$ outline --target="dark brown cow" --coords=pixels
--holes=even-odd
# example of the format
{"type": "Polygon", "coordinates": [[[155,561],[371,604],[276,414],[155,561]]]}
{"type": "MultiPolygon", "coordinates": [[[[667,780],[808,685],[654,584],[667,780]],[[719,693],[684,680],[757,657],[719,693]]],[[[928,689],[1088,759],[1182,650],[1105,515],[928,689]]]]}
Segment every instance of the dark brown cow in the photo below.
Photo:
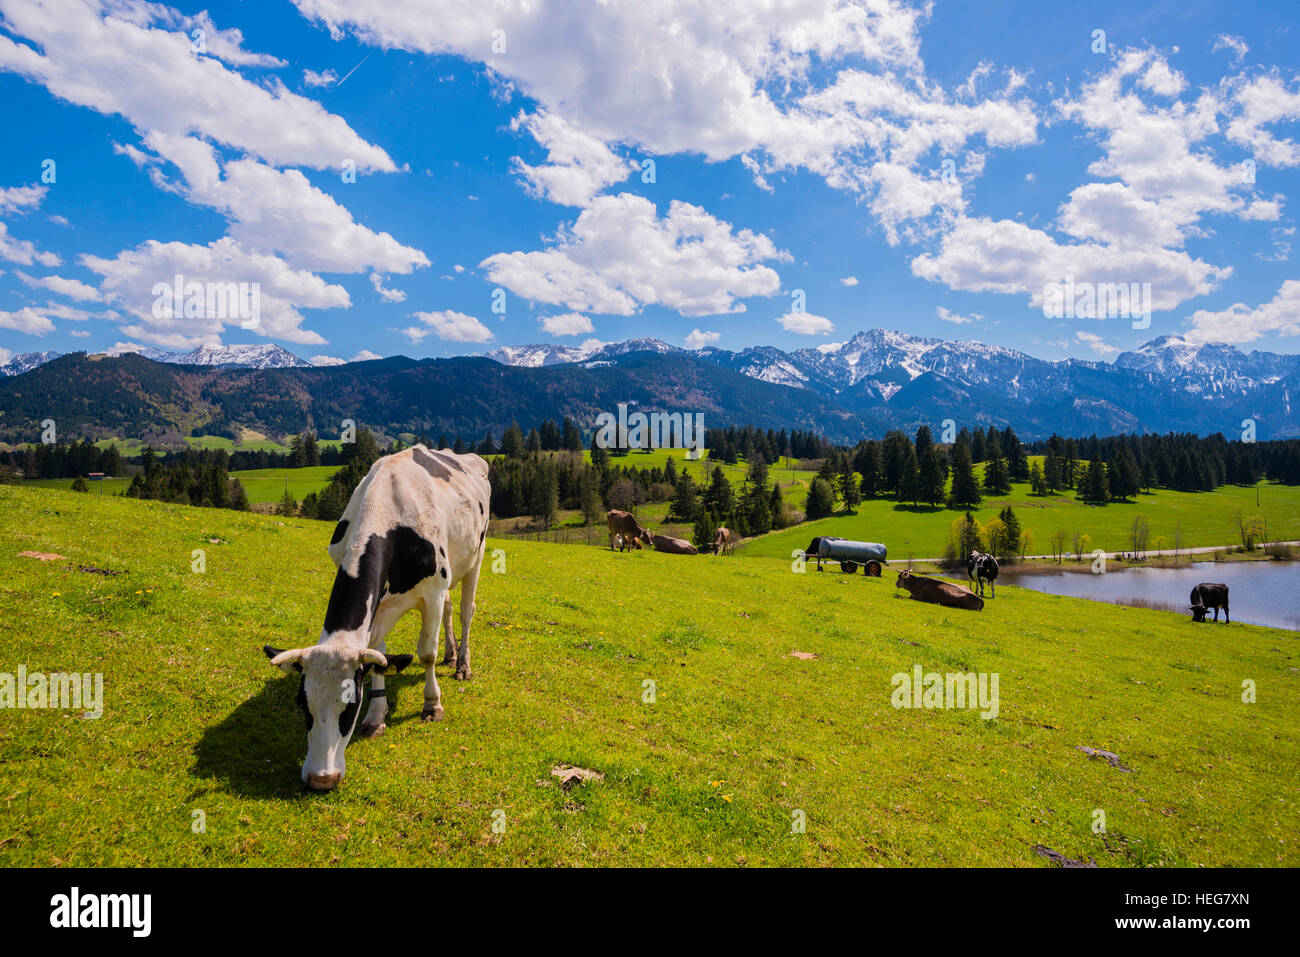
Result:
{"type": "Polygon", "coordinates": [[[712,548],[713,554],[729,554],[735,551],[736,537],[727,527],[718,527],[715,532],[712,543],[712,548]]]}
{"type": "Polygon", "coordinates": [[[984,600],[966,587],[937,579],[914,575],[908,570],[901,571],[896,582],[896,588],[902,588],[908,591],[912,599],[952,607],[973,610],[983,610],[984,600]]]}
{"type": "Polygon", "coordinates": [[[653,545],[656,551],[672,554],[693,555],[698,554],[698,549],[692,544],[685,540],[656,534],[652,537],[653,545]]]}
{"type": "Polygon", "coordinates": [[[1200,583],[1192,590],[1190,598],[1194,622],[1205,622],[1208,608],[1214,608],[1214,622],[1218,620],[1219,607],[1223,607],[1225,622],[1230,624],[1228,604],[1229,590],[1227,585],[1222,583],[1200,583]]]}
{"type": "Polygon", "coordinates": [[[610,548],[614,551],[616,543],[616,537],[621,536],[620,550],[624,544],[628,547],[639,547],[642,542],[646,545],[650,545],[652,541],[650,532],[646,529],[641,527],[634,516],[630,513],[622,510],[612,509],[607,513],[607,521],[610,537],[610,548]]]}

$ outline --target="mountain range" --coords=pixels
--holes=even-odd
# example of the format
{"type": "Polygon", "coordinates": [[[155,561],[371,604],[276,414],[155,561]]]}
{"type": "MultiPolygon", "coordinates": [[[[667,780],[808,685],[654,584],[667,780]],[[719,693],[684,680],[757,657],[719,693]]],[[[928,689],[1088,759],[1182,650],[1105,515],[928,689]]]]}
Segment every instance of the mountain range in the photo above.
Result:
{"type": "Polygon", "coordinates": [[[352,418],[387,433],[417,432],[478,437],[518,421],[523,427],[570,414],[584,429],[621,400],[670,411],[703,412],[707,426],[750,423],[759,427],[813,429],[838,442],[929,424],[936,432],[945,418],[961,426],[1011,425],[1025,438],[1152,431],[1240,434],[1243,419],[1254,419],[1258,439],[1300,436],[1300,414],[1291,401],[1300,388],[1300,357],[1160,337],[1107,363],[1072,359],[1049,361],[1001,347],[876,329],[858,333],[844,342],[786,352],[766,345],[737,352],[713,348],[690,351],[653,339],[565,346],[550,344],[501,347],[481,357],[414,360],[402,357],[318,367],[274,345],[201,347],[185,354],[152,350],[104,355],[29,353],[0,366],[0,439],[20,440],[45,416],[60,420],[62,435],[188,435],[195,429],[230,435],[246,429],[277,435],[314,426],[327,436],[340,418],[352,418]]]}

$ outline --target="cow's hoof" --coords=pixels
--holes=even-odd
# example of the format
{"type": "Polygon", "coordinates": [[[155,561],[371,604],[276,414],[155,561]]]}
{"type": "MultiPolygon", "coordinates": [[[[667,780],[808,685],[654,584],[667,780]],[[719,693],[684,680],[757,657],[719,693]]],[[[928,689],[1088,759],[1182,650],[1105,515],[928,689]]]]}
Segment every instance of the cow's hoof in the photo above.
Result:
{"type": "Polygon", "coordinates": [[[375,737],[383,733],[386,729],[386,723],[373,724],[363,723],[360,729],[360,734],[363,739],[375,737]]]}
{"type": "Polygon", "coordinates": [[[454,675],[455,679],[458,680],[467,681],[471,679],[471,671],[468,665],[462,665],[464,666],[458,667],[454,675]]]}
{"type": "Polygon", "coordinates": [[[444,709],[440,706],[433,708],[425,708],[421,715],[421,722],[439,721],[443,720],[444,714],[444,709]]]}

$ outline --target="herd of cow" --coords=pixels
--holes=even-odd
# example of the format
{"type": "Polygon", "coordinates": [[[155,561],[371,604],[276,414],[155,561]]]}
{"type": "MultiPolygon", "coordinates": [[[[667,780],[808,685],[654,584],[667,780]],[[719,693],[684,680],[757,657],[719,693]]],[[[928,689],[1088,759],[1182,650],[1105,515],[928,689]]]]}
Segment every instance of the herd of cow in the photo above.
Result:
{"type": "MultiPolygon", "coordinates": [[[[458,681],[471,678],[469,638],[490,516],[490,487],[487,462],[477,455],[435,451],[420,445],[378,459],[354,492],[327,549],[337,568],[318,644],[286,650],[265,646],[263,650],[276,668],[303,676],[296,701],[304,713],[309,745],[300,776],[312,790],[332,790],[345,774],[345,749],[358,724],[363,682],[370,678],[370,702],[361,726],[363,738],[383,733],[388,709],[384,679],[412,664],[413,655],[388,655],[385,638],[404,613],[416,609],[422,617],[416,656],[425,674],[422,720],[435,722],[443,717],[442,697],[435,673],[440,638],[445,629],[443,664],[454,666],[458,681]],[[460,584],[460,647],[453,632],[451,590],[460,584]]],[[[986,583],[992,599],[999,566],[993,556],[972,552],[967,564],[968,578],[978,590],[903,570],[895,583],[914,599],[970,610],[982,610],[986,583]]],[[[699,554],[689,541],[650,533],[628,512],[614,509],[607,514],[611,549],[652,548],[672,554],[699,554]]],[[[1194,621],[1204,621],[1208,607],[1228,612],[1228,586],[1207,583],[1196,586],[1191,597],[1194,621]]],[[[737,543],[729,529],[719,528],[710,546],[713,554],[729,554],[737,543]]]]}
{"type": "MultiPolygon", "coordinates": [[[[695,555],[700,552],[695,545],[683,539],[651,533],[648,529],[642,527],[632,514],[623,510],[613,509],[607,515],[610,549],[620,551],[637,549],[648,546],[659,552],[683,555],[695,555]]],[[[708,547],[712,554],[730,554],[734,551],[736,538],[727,527],[719,527],[715,532],[712,540],[708,547]]]]}

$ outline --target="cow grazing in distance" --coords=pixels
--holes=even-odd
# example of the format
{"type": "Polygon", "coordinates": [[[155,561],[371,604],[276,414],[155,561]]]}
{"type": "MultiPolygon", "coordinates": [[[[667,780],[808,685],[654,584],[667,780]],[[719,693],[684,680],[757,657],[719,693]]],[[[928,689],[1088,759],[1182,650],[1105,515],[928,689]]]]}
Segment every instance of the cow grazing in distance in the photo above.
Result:
{"type": "Polygon", "coordinates": [[[616,537],[621,536],[620,551],[623,546],[640,548],[642,543],[650,546],[652,542],[651,533],[640,525],[632,513],[612,508],[607,514],[607,523],[609,530],[611,551],[616,548],[616,537]]]}
{"type": "Polygon", "coordinates": [[[1229,590],[1228,585],[1221,583],[1201,583],[1194,587],[1190,596],[1191,607],[1194,622],[1205,622],[1208,608],[1214,608],[1214,622],[1218,620],[1219,607],[1223,608],[1225,623],[1230,623],[1228,606],[1229,590]]]}
{"type": "Polygon", "coordinates": [[[655,550],[671,554],[694,555],[698,554],[698,549],[692,544],[686,540],[655,534],[652,539],[655,550]]]}
{"type": "Polygon", "coordinates": [[[412,661],[410,655],[387,655],[385,637],[405,612],[418,609],[422,622],[416,653],[425,671],[423,720],[440,720],[444,712],[435,672],[440,626],[447,623],[447,663],[456,662],[456,679],[470,679],[469,637],[489,521],[490,488],[487,463],[477,455],[434,451],[418,445],[377,460],[354,492],[334,532],[328,551],[338,568],[317,645],[287,650],[263,648],[274,666],[303,675],[298,699],[308,723],[308,752],[302,768],[302,781],[313,790],[336,788],[345,775],[344,752],[357,723],[363,677],[371,676],[371,701],[361,728],[365,738],[383,732],[388,709],[383,675],[401,670],[412,661]],[[460,650],[452,646],[450,590],[460,584],[460,650]]]}
{"type": "Polygon", "coordinates": [[[713,554],[730,554],[734,552],[736,541],[736,537],[727,527],[718,527],[715,531],[711,547],[713,554]]]}
{"type": "Polygon", "coordinates": [[[968,558],[967,565],[968,579],[976,582],[976,591],[980,596],[984,596],[984,583],[988,582],[990,590],[990,597],[995,597],[995,583],[999,570],[998,564],[993,555],[973,550],[968,558]]]}
{"type": "Polygon", "coordinates": [[[900,572],[896,582],[896,587],[908,591],[912,599],[957,608],[972,610],[983,610],[984,600],[966,587],[937,579],[915,575],[905,570],[900,572]]]}

